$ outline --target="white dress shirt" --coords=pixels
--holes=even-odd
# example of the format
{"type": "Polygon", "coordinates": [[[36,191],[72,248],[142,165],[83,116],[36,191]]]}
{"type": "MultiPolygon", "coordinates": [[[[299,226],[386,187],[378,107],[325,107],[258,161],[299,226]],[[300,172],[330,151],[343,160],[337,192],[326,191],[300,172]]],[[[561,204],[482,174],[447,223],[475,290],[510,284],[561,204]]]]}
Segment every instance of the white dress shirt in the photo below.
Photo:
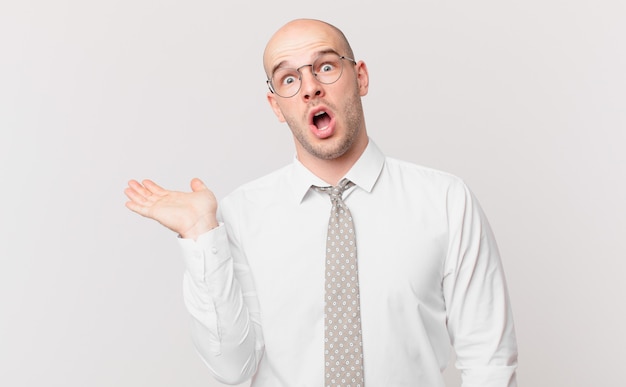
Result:
{"type": "MultiPolygon", "coordinates": [[[[516,387],[517,347],[505,280],[496,243],[487,221],[475,197],[459,178],[446,173],[385,157],[371,140],[364,154],[346,175],[356,185],[343,194],[354,219],[358,254],[365,385],[369,387],[419,386],[430,387],[445,386],[441,372],[448,365],[451,342],[455,349],[464,387],[516,387]]],[[[222,200],[219,209],[220,227],[200,236],[197,241],[180,239],[187,270],[184,277],[184,296],[187,308],[193,317],[193,338],[198,351],[215,377],[222,382],[236,384],[252,378],[253,387],[321,387],[324,379],[324,283],[325,241],[331,205],[328,195],[315,191],[311,185],[328,186],[295,159],[292,164],[239,188],[222,200]]]]}

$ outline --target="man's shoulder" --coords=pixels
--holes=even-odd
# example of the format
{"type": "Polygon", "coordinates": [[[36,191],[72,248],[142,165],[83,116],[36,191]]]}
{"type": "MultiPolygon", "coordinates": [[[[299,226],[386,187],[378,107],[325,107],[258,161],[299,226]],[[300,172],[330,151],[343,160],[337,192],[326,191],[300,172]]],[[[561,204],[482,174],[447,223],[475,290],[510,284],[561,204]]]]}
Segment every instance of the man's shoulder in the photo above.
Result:
{"type": "Polygon", "coordinates": [[[430,203],[458,203],[462,205],[468,200],[472,200],[472,194],[470,189],[464,180],[460,177],[452,173],[402,160],[387,157],[385,165],[387,176],[385,190],[397,190],[399,186],[407,196],[412,198],[419,197],[430,199],[430,203]]]}
{"type": "Polygon", "coordinates": [[[265,175],[252,180],[241,185],[228,194],[222,201],[227,202],[253,199],[257,200],[261,200],[264,198],[272,197],[284,187],[291,173],[294,164],[289,164],[265,175]]]}
{"type": "Polygon", "coordinates": [[[390,175],[393,177],[405,179],[417,179],[424,183],[439,185],[465,185],[463,179],[449,172],[404,160],[397,159],[392,157],[386,157],[385,163],[385,167],[390,175]]]}

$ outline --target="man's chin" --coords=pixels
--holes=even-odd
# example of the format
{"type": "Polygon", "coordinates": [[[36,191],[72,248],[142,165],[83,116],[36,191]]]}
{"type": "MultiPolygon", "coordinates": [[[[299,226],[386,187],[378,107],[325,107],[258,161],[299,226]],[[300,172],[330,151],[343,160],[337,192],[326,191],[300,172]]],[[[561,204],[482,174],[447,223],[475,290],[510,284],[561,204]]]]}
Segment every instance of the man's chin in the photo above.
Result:
{"type": "Polygon", "coordinates": [[[351,143],[345,141],[343,142],[329,141],[330,139],[317,146],[311,144],[307,144],[304,148],[309,154],[319,159],[324,160],[332,160],[337,159],[341,157],[350,149],[351,143]]]}

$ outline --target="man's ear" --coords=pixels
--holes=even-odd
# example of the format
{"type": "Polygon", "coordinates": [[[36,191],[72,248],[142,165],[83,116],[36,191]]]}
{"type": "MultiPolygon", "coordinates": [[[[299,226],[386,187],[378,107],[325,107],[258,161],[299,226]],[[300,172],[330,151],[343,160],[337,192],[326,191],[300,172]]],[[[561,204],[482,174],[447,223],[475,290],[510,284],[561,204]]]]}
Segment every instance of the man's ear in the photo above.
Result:
{"type": "Polygon", "coordinates": [[[285,119],[280,108],[276,99],[276,97],[273,93],[269,92],[267,94],[267,99],[272,109],[280,122],[284,123],[285,119]]]}
{"type": "Polygon", "coordinates": [[[369,87],[369,77],[368,70],[366,65],[363,61],[359,61],[356,65],[357,77],[358,85],[359,83],[360,96],[364,96],[367,95],[369,87]]]}

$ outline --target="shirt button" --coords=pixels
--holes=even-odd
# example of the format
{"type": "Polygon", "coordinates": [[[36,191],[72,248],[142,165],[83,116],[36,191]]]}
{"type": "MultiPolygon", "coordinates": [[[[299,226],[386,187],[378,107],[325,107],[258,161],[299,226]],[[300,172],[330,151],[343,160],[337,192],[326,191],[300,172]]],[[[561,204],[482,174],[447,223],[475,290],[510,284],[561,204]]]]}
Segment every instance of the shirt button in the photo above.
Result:
{"type": "Polygon", "coordinates": [[[212,247],[211,250],[211,251],[213,254],[217,254],[218,253],[218,249],[216,247],[212,247]]]}

